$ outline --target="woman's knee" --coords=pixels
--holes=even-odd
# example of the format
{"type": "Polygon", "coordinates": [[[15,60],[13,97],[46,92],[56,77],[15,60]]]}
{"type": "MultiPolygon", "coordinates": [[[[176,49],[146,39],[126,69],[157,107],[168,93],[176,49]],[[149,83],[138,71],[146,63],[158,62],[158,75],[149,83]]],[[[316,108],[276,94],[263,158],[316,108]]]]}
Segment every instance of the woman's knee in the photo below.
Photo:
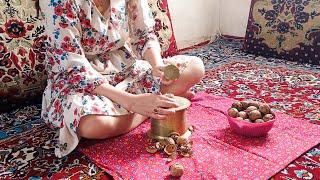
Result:
{"type": "Polygon", "coordinates": [[[107,122],[106,116],[102,116],[90,115],[82,118],[81,119],[79,125],[77,129],[77,134],[82,137],[89,139],[104,139],[109,137],[112,130],[112,120],[108,121],[107,122]]]}
{"type": "Polygon", "coordinates": [[[189,76],[190,76],[189,78],[196,82],[200,81],[203,77],[205,73],[205,69],[202,59],[201,59],[198,57],[192,57],[192,58],[189,63],[188,67],[190,71],[189,76]]]}

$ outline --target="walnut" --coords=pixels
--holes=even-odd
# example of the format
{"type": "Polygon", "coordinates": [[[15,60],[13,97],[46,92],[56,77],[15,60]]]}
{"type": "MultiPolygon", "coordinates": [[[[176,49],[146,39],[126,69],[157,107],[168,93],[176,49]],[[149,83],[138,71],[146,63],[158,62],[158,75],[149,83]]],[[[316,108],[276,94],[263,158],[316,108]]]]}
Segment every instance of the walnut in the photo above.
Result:
{"type": "Polygon", "coordinates": [[[172,176],[177,177],[181,177],[183,175],[184,169],[184,167],[180,164],[176,163],[172,165],[171,165],[169,169],[172,176]]]}
{"type": "Polygon", "coordinates": [[[272,120],[274,117],[274,115],[270,114],[266,114],[265,116],[264,114],[263,120],[266,122],[272,120]]]}
{"type": "Polygon", "coordinates": [[[254,110],[257,110],[257,107],[253,106],[249,106],[245,111],[247,113],[249,113],[254,110]]]}
{"type": "Polygon", "coordinates": [[[249,106],[256,106],[254,107],[259,108],[259,102],[251,101],[253,102],[249,102],[249,106]]]}
{"type": "Polygon", "coordinates": [[[263,114],[269,114],[270,112],[270,107],[266,104],[261,104],[259,107],[259,111],[263,114]]]}
{"type": "Polygon", "coordinates": [[[243,119],[244,121],[251,122],[250,119],[243,119]]]}
{"type": "Polygon", "coordinates": [[[242,101],[241,103],[244,110],[248,108],[249,106],[249,102],[245,101],[242,101]]]}
{"type": "Polygon", "coordinates": [[[230,108],[228,111],[228,115],[231,117],[235,118],[238,117],[238,110],[235,108],[230,108]]]}
{"type": "Polygon", "coordinates": [[[265,121],[262,119],[259,119],[255,120],[255,123],[263,123],[265,121]]]}
{"type": "Polygon", "coordinates": [[[261,119],[262,117],[261,113],[259,112],[261,111],[255,110],[251,111],[248,115],[249,115],[249,119],[252,121],[255,121],[257,119],[261,119]]]}
{"type": "Polygon", "coordinates": [[[237,117],[236,119],[241,120],[245,120],[241,117],[237,117]]]}
{"type": "Polygon", "coordinates": [[[232,104],[232,108],[236,108],[239,112],[240,111],[243,109],[242,103],[239,101],[237,101],[232,104]]]}
{"type": "Polygon", "coordinates": [[[248,116],[246,112],[242,111],[241,110],[238,114],[240,118],[241,117],[242,119],[246,119],[248,116]]]}

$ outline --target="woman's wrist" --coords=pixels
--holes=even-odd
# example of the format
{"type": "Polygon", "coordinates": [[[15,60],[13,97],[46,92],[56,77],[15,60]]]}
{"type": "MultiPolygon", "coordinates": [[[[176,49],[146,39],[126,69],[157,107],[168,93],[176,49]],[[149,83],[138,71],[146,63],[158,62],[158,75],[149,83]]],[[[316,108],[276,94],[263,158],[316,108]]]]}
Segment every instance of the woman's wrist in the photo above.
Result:
{"type": "Polygon", "coordinates": [[[164,64],[164,63],[159,50],[151,48],[150,48],[146,50],[144,54],[144,59],[148,61],[152,67],[153,68],[160,67],[158,66],[163,66],[164,64]]]}
{"type": "Polygon", "coordinates": [[[132,94],[122,90],[118,89],[113,86],[109,84],[105,83],[97,87],[93,92],[93,93],[104,96],[108,98],[112,101],[117,103],[123,107],[128,110],[131,110],[134,103],[133,104],[136,95],[132,94]]]}
{"type": "Polygon", "coordinates": [[[128,95],[127,95],[125,100],[124,103],[123,107],[129,111],[132,111],[133,107],[137,101],[136,98],[137,95],[128,93],[128,95]]]}

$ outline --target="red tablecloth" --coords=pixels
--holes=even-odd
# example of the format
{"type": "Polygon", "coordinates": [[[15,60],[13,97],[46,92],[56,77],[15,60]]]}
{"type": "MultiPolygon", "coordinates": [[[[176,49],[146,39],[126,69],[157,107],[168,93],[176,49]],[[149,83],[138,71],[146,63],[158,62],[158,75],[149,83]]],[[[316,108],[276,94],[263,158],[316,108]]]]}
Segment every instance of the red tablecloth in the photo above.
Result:
{"type": "Polygon", "coordinates": [[[233,133],[229,126],[226,116],[214,109],[225,111],[231,106],[233,100],[231,99],[204,94],[197,96],[188,111],[188,120],[195,127],[195,131],[192,136],[194,143],[194,155],[190,158],[179,158],[168,164],[162,153],[154,155],[146,152],[147,140],[146,132],[150,127],[150,123],[146,122],[131,132],[120,137],[101,141],[85,141],[81,146],[81,151],[91,159],[99,166],[115,178],[136,179],[162,179],[170,178],[168,169],[171,164],[178,162],[184,165],[186,169],[182,179],[198,178],[211,179],[235,179],[239,178],[246,179],[267,179],[284,168],[291,162],[308,150],[320,142],[320,126],[312,124],[302,120],[292,118],[286,115],[277,113],[277,119],[273,128],[266,137],[254,138],[246,138],[233,133]]]}

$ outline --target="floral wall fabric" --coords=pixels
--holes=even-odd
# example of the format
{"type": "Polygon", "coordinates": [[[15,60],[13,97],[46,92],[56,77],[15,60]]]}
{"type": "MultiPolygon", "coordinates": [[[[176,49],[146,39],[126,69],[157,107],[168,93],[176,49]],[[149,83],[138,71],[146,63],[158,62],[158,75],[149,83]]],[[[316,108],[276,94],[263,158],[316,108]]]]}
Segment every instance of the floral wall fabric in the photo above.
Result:
{"type": "Polygon", "coordinates": [[[320,64],[320,0],[252,0],[244,48],[247,52],[268,57],[275,57],[305,63],[320,64]]]}
{"type": "Polygon", "coordinates": [[[176,42],[173,31],[172,26],[170,14],[168,7],[168,3],[167,0],[149,0],[149,4],[153,14],[156,23],[155,28],[156,36],[157,34],[162,50],[163,57],[164,56],[171,56],[177,54],[177,49],[176,42]]]}
{"type": "Polygon", "coordinates": [[[45,55],[45,43],[46,39],[45,30],[40,18],[38,18],[34,7],[34,1],[26,0],[0,0],[0,110],[11,109],[11,105],[31,100],[37,97],[41,96],[43,90],[45,86],[45,67],[44,63],[45,55]]]}
{"type": "MultiPolygon", "coordinates": [[[[46,82],[46,74],[44,61],[45,59],[46,41],[47,37],[45,33],[45,28],[43,24],[43,17],[37,15],[34,0],[0,0],[0,111],[5,111],[10,109],[18,104],[25,104],[25,102],[36,100],[41,100],[42,92],[44,90],[46,82]]],[[[172,28],[170,16],[168,8],[167,0],[149,0],[149,4],[156,22],[155,30],[161,46],[163,55],[167,56],[176,54],[177,50],[176,44],[172,28]]]]}

